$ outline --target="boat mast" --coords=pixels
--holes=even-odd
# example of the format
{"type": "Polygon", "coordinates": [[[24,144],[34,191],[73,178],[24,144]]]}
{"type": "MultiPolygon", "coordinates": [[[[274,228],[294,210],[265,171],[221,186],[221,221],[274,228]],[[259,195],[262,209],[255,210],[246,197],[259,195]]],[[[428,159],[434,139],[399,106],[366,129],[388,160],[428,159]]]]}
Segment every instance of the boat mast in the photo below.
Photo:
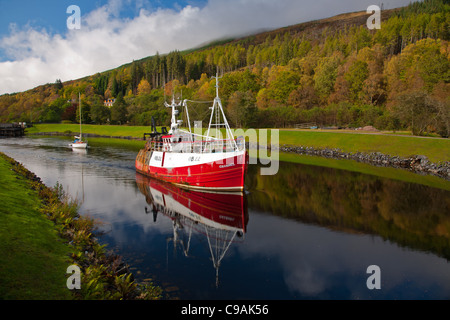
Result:
{"type": "Polygon", "coordinates": [[[232,132],[225,116],[219,95],[219,77],[217,72],[215,77],[216,81],[216,96],[214,100],[208,130],[206,136],[210,137],[209,136],[211,126],[216,126],[216,136],[217,140],[220,136],[219,134],[221,126],[224,126],[226,131],[226,138],[227,142],[230,141],[230,146],[236,150],[237,150],[237,145],[232,132]],[[216,122],[214,125],[212,122],[213,117],[215,113],[216,118],[216,122]],[[220,123],[220,115],[222,115],[224,123],[220,123]]]}
{"type": "Polygon", "coordinates": [[[81,124],[82,120],[81,102],[81,95],[79,91],[79,105],[80,121],[80,141],[82,141],[82,128],[81,124]]]}

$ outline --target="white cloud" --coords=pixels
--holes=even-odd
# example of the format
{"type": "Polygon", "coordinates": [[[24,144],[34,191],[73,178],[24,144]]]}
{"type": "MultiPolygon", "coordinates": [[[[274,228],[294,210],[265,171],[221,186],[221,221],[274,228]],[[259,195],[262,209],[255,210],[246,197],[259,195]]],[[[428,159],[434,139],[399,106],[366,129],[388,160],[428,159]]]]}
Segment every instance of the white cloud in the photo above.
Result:
{"type": "MultiPolygon", "coordinates": [[[[45,83],[52,82],[58,79],[65,81],[82,77],[113,68],[140,58],[152,55],[157,52],[164,53],[177,49],[182,50],[222,37],[244,33],[264,28],[275,28],[334,15],[343,12],[365,10],[371,1],[349,0],[340,1],[338,6],[337,1],[317,0],[311,5],[311,1],[289,0],[272,1],[266,0],[211,0],[202,8],[189,5],[178,10],[158,9],[152,11],[141,9],[136,17],[132,19],[119,18],[119,14],[124,5],[130,5],[129,0],[110,0],[108,4],[82,16],[80,30],[69,30],[63,35],[51,35],[45,29],[37,30],[28,26],[20,29],[12,24],[10,35],[0,39],[0,48],[6,52],[11,61],[0,62],[0,94],[26,90],[45,83]]],[[[410,1],[396,0],[401,6],[410,1]]]]}

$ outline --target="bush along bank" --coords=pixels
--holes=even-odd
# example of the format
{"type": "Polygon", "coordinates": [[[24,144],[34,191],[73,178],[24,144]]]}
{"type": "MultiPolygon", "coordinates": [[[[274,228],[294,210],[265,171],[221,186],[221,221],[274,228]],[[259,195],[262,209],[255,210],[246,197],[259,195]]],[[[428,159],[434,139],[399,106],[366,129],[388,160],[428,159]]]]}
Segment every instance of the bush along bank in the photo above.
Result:
{"type": "Polygon", "coordinates": [[[60,236],[71,248],[68,265],[75,265],[79,267],[81,272],[80,279],[80,289],[73,289],[73,298],[77,300],[115,300],[119,299],[132,300],[157,300],[162,298],[162,289],[151,283],[137,283],[127,264],[123,262],[121,257],[107,252],[104,245],[99,244],[94,234],[98,226],[93,219],[79,214],[79,204],[68,197],[61,185],[57,183],[55,187],[51,188],[42,183],[41,179],[10,157],[0,153],[1,156],[10,162],[13,171],[29,180],[31,188],[37,191],[41,200],[40,211],[49,219],[53,221],[60,236]]]}
{"type": "Polygon", "coordinates": [[[370,153],[354,152],[345,152],[339,149],[306,147],[304,146],[282,145],[278,147],[278,151],[306,155],[311,155],[334,159],[348,159],[371,164],[373,165],[405,169],[420,174],[428,174],[437,176],[450,181],[450,161],[448,161],[437,163],[430,162],[426,156],[422,155],[413,155],[405,158],[403,157],[387,155],[379,152],[370,153]]]}

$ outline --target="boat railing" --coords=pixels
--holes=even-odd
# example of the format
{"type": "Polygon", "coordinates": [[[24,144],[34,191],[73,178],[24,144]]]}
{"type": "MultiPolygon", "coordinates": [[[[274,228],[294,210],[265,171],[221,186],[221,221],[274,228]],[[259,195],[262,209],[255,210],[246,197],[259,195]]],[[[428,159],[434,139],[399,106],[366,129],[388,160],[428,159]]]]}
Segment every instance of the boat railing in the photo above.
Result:
{"type": "Polygon", "coordinates": [[[195,137],[180,136],[168,142],[166,141],[149,141],[148,149],[154,151],[166,152],[181,153],[209,153],[228,152],[241,151],[245,149],[245,140],[242,136],[235,139],[218,139],[209,137],[205,140],[193,140],[195,137]]]}

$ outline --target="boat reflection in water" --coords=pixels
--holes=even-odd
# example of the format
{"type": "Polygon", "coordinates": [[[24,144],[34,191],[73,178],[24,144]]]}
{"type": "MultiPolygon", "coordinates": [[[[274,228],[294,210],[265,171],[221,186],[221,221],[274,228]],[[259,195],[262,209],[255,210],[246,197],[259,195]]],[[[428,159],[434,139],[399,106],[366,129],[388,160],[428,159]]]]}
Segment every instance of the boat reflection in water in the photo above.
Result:
{"type": "Polygon", "coordinates": [[[222,260],[232,244],[238,242],[243,242],[248,221],[248,214],[245,193],[223,193],[198,191],[183,189],[171,184],[136,173],[136,182],[140,191],[146,196],[146,202],[151,206],[145,208],[146,213],[153,213],[153,219],[155,223],[159,213],[172,220],[173,236],[170,240],[174,241],[174,247],[180,246],[185,256],[189,257],[190,242],[193,234],[200,234],[206,238],[212,258],[213,265],[216,270],[216,287],[219,282],[219,268],[222,260]]]}

